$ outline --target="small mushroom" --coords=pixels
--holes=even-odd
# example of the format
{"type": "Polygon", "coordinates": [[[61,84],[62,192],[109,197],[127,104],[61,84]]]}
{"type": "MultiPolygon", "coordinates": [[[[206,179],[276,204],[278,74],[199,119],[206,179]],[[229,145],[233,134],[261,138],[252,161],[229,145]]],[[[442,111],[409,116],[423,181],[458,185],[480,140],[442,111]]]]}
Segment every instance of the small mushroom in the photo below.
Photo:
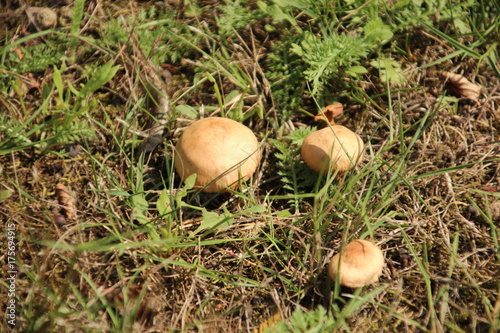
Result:
{"type": "Polygon", "coordinates": [[[359,288],[377,282],[379,278],[382,274],[382,270],[384,265],[384,257],[380,248],[376,245],[366,240],[357,239],[353,241],[345,246],[341,252],[333,256],[330,262],[329,269],[329,276],[334,282],[339,274],[339,285],[352,288],[359,288]]]}
{"type": "Polygon", "coordinates": [[[243,124],[227,118],[209,117],[194,122],[182,134],[174,150],[174,159],[175,169],[183,181],[192,174],[196,174],[195,188],[200,188],[207,192],[223,192],[231,188],[235,188],[240,180],[247,181],[255,171],[260,162],[261,152],[257,138],[251,130],[243,124]]]}
{"type": "Polygon", "coordinates": [[[332,125],[331,127],[327,127],[311,133],[307,136],[303,142],[301,150],[301,155],[303,159],[310,168],[318,172],[325,174],[329,172],[345,172],[357,165],[364,155],[364,144],[358,135],[342,125],[332,125]]]}
{"type": "Polygon", "coordinates": [[[336,103],[332,113],[332,105],[324,109],[324,117],[316,116],[315,119],[325,120],[324,118],[328,119],[330,125],[322,129],[313,132],[307,136],[303,142],[301,149],[301,155],[306,164],[312,169],[327,175],[329,171],[333,173],[337,172],[341,173],[349,170],[359,163],[364,155],[364,144],[361,138],[355,133],[344,126],[335,124],[333,117],[341,113],[342,109],[341,103],[336,103]]]}

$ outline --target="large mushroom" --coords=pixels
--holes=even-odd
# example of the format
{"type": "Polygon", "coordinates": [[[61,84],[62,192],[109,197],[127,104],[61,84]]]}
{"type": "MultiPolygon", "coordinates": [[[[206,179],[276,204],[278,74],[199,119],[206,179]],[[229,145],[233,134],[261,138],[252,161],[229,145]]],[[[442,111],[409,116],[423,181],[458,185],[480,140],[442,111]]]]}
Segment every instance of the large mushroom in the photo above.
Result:
{"type": "Polygon", "coordinates": [[[379,278],[382,274],[382,270],[384,265],[384,257],[382,251],[378,246],[366,240],[357,239],[346,245],[342,251],[332,257],[329,266],[329,276],[334,282],[338,276],[340,285],[352,288],[359,288],[377,282],[379,278]]]}
{"type": "Polygon", "coordinates": [[[342,112],[342,106],[339,102],[324,109],[323,114],[315,117],[315,119],[320,119],[328,122],[329,126],[313,132],[307,136],[303,142],[301,149],[301,155],[306,164],[312,169],[323,174],[332,173],[340,173],[345,172],[351,169],[359,163],[364,155],[364,144],[361,138],[355,133],[344,126],[335,124],[333,117],[342,112]]]}
{"type": "Polygon", "coordinates": [[[194,122],[182,134],[174,150],[174,159],[175,169],[183,181],[192,174],[196,174],[195,188],[199,188],[206,192],[223,192],[236,187],[240,181],[247,181],[255,171],[260,162],[261,152],[257,138],[251,130],[243,124],[227,118],[215,117],[209,117],[194,122]]]}

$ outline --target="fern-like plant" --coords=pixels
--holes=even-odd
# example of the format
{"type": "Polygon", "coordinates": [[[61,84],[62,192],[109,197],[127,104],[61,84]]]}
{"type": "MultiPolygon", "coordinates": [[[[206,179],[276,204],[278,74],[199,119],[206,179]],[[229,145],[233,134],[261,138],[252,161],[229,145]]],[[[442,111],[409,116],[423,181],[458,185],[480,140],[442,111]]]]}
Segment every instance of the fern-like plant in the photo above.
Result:
{"type": "Polygon", "coordinates": [[[368,54],[369,46],[362,37],[354,35],[349,35],[333,33],[318,37],[306,31],[304,38],[301,43],[293,45],[292,51],[303,58],[308,65],[308,69],[303,72],[312,85],[312,95],[314,96],[322,93],[323,90],[330,80],[342,79],[346,72],[351,67],[355,66],[354,71],[358,68],[363,70],[357,66],[360,59],[364,57],[368,54]]]}
{"type": "MultiPolygon", "coordinates": [[[[315,130],[310,127],[295,130],[281,140],[271,139],[271,142],[277,150],[275,156],[278,160],[277,164],[278,168],[277,172],[280,177],[283,185],[283,189],[293,196],[306,193],[311,190],[317,180],[317,174],[310,169],[302,160],[300,154],[300,149],[303,141],[307,135],[315,130]]],[[[300,204],[300,200],[296,197],[289,201],[291,205],[298,208],[300,204]]]]}
{"type": "Polygon", "coordinates": [[[319,306],[319,307],[313,310],[306,312],[299,309],[295,310],[289,320],[281,322],[274,326],[269,327],[264,330],[265,333],[329,333],[334,331],[336,323],[335,318],[330,314],[327,311],[324,307],[319,306]]]}
{"type": "Polygon", "coordinates": [[[267,70],[266,75],[271,85],[271,90],[274,104],[279,113],[281,120],[286,121],[291,118],[294,114],[303,104],[303,94],[306,87],[304,72],[307,68],[307,66],[300,56],[289,51],[294,40],[285,38],[283,41],[274,45],[271,51],[267,56],[267,70]]]}

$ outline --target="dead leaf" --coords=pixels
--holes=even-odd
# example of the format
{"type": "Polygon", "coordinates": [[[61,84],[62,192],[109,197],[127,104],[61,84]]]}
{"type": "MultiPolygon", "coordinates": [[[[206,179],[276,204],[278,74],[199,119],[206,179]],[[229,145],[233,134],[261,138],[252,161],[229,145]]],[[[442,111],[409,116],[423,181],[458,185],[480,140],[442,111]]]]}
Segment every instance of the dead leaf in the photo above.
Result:
{"type": "Polygon", "coordinates": [[[72,196],[68,188],[63,184],[60,183],[55,186],[55,191],[58,202],[61,207],[61,214],[69,220],[74,219],[76,210],[75,205],[75,200],[72,196]]]}
{"type": "Polygon", "coordinates": [[[16,75],[19,78],[15,80],[15,88],[10,94],[11,97],[18,98],[22,98],[32,90],[40,89],[38,88],[42,87],[35,77],[33,73],[29,73],[25,76],[14,73],[4,70],[0,69],[0,72],[3,72],[16,75]]]}
{"type": "Polygon", "coordinates": [[[478,189],[483,191],[495,193],[493,192],[499,192],[500,190],[500,186],[498,185],[486,185],[484,186],[478,188],[478,189]]]}
{"type": "Polygon", "coordinates": [[[452,91],[459,95],[470,99],[476,101],[478,100],[481,94],[482,87],[479,85],[470,81],[461,75],[452,73],[450,72],[442,71],[441,76],[450,82],[452,91]]]}
{"type": "Polygon", "coordinates": [[[331,125],[335,125],[335,122],[334,117],[339,115],[342,114],[343,110],[343,106],[342,104],[338,102],[331,105],[329,105],[324,108],[323,108],[322,112],[315,116],[314,119],[316,121],[324,121],[331,124],[331,125]]]}
{"type": "Polygon", "coordinates": [[[24,56],[23,55],[22,49],[19,47],[15,47],[13,50],[17,55],[19,59],[19,60],[23,60],[24,56]]]}

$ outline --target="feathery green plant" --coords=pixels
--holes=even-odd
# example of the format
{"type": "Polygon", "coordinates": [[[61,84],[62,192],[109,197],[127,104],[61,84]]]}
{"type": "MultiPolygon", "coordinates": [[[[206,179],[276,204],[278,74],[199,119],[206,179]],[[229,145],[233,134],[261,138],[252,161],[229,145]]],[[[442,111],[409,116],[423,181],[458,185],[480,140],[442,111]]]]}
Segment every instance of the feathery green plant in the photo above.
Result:
{"type": "Polygon", "coordinates": [[[278,159],[277,164],[278,169],[277,173],[280,177],[280,179],[283,184],[283,189],[292,196],[290,203],[298,210],[301,201],[299,196],[308,192],[313,187],[317,180],[317,174],[313,171],[302,161],[300,148],[303,140],[316,129],[308,127],[295,130],[280,140],[274,139],[270,139],[271,144],[277,149],[275,156],[278,159]]]}
{"type": "Polygon", "coordinates": [[[283,123],[294,116],[298,110],[303,107],[303,95],[306,88],[306,81],[304,72],[306,71],[307,65],[300,56],[295,53],[289,51],[294,43],[300,39],[296,37],[285,38],[273,45],[271,52],[267,53],[266,61],[267,71],[266,75],[270,83],[272,95],[276,109],[279,113],[283,123]]]}
{"type": "Polygon", "coordinates": [[[300,309],[295,310],[287,321],[283,321],[274,326],[269,327],[264,330],[265,333],[329,333],[334,330],[336,322],[334,317],[322,306],[318,306],[316,309],[309,311],[304,311],[300,309]]]}
{"type": "MultiPolygon", "coordinates": [[[[67,42],[67,39],[62,37],[57,39],[48,39],[47,43],[41,43],[27,47],[22,47],[22,58],[19,58],[19,54],[15,52],[7,52],[4,63],[8,67],[10,72],[20,74],[31,73],[41,71],[55,64],[59,63],[65,52],[64,48],[59,47],[60,44],[67,42]]],[[[0,88],[9,89],[9,85],[12,78],[11,74],[0,71],[0,88]]]]}
{"type": "Polygon", "coordinates": [[[225,5],[220,7],[220,11],[224,14],[216,17],[217,26],[221,36],[221,41],[224,42],[224,39],[233,36],[235,31],[239,31],[249,25],[254,20],[261,20],[264,15],[263,13],[252,9],[244,3],[248,1],[232,0],[226,0],[225,5]]]}
{"type": "Polygon", "coordinates": [[[369,46],[362,37],[335,33],[323,36],[319,38],[310,33],[305,33],[302,41],[298,44],[292,45],[292,51],[303,58],[309,67],[304,72],[307,79],[311,82],[312,87],[311,95],[316,96],[322,93],[330,80],[336,79],[341,80],[345,77],[346,73],[356,73],[360,69],[357,65],[362,57],[366,57],[369,50],[369,46]]]}

